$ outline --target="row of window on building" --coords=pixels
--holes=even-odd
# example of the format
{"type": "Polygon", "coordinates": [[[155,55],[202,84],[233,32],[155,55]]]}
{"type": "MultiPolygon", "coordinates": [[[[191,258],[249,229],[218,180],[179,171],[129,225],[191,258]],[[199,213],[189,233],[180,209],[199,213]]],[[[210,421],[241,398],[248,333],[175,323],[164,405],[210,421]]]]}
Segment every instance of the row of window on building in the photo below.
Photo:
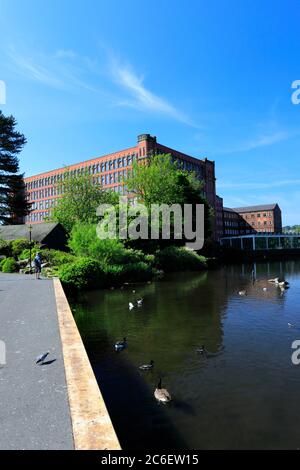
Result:
{"type": "Polygon", "coordinates": [[[265,213],[261,214],[262,213],[253,214],[249,215],[251,214],[241,214],[242,216],[243,217],[248,220],[251,219],[264,217],[272,217],[272,213],[270,211],[269,213],[265,213]]]}
{"type": "Polygon", "coordinates": [[[273,222],[271,221],[263,221],[265,222],[258,221],[257,223],[253,221],[251,222],[250,222],[252,226],[265,226],[269,225],[272,226],[273,224],[273,222]]]}
{"type": "Polygon", "coordinates": [[[43,211],[41,212],[34,212],[27,216],[26,218],[26,222],[40,222],[42,221],[50,216],[50,211],[43,211]]]}
{"type": "MultiPolygon", "coordinates": [[[[98,176],[93,178],[93,182],[95,185],[98,184],[104,187],[112,184],[121,183],[129,174],[131,170],[125,170],[98,176]]],[[[29,201],[33,201],[53,196],[58,196],[64,193],[64,188],[62,184],[57,186],[53,186],[47,187],[43,189],[38,190],[29,192],[29,201]]],[[[121,192],[118,185],[118,189],[110,188],[114,191],[121,192]]]]}
{"type": "MultiPolygon", "coordinates": [[[[55,206],[58,200],[58,198],[54,198],[52,199],[44,199],[40,201],[36,201],[32,202],[31,207],[31,211],[35,211],[39,210],[49,209],[55,206]]],[[[127,193],[127,187],[123,185],[118,185],[110,188],[108,189],[110,190],[117,193],[122,194],[122,195],[127,193]]],[[[27,219],[30,220],[32,219],[27,219]]]]}
{"type": "MultiPolygon", "coordinates": [[[[65,172],[61,172],[50,176],[40,178],[26,183],[26,189],[30,190],[44,187],[54,185],[62,181],[66,178],[70,176],[82,175],[86,172],[91,175],[93,175],[123,168],[132,165],[137,156],[134,152],[133,154],[93,164],[94,165],[85,166],[71,170],[69,171],[67,167],[65,172]]],[[[202,169],[201,165],[196,163],[174,157],[173,160],[178,162],[180,164],[181,168],[187,171],[194,171],[197,175],[202,177],[202,169]]],[[[103,181],[103,184],[109,184],[109,183],[103,181]]]]}
{"type": "Polygon", "coordinates": [[[102,173],[113,170],[129,166],[131,166],[137,155],[133,154],[130,155],[111,160],[108,160],[104,162],[78,168],[73,170],[69,170],[66,168],[65,172],[61,172],[50,176],[37,179],[30,182],[26,183],[26,189],[29,190],[54,185],[61,182],[65,179],[71,176],[77,176],[85,174],[85,172],[91,175],[102,173]]]}

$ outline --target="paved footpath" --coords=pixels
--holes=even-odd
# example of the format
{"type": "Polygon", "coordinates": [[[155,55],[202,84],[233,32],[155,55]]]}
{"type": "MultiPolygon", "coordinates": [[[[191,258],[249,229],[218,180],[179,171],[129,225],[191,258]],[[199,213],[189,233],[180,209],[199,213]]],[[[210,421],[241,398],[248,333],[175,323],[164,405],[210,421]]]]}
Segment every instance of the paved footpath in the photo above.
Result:
{"type": "Polygon", "coordinates": [[[6,343],[6,365],[0,367],[0,449],[74,449],[73,437],[61,343],[56,310],[56,304],[52,280],[36,280],[31,276],[8,274],[0,273],[0,339],[6,343]],[[36,357],[46,351],[50,351],[48,358],[55,361],[43,366],[35,365],[36,357]]]}

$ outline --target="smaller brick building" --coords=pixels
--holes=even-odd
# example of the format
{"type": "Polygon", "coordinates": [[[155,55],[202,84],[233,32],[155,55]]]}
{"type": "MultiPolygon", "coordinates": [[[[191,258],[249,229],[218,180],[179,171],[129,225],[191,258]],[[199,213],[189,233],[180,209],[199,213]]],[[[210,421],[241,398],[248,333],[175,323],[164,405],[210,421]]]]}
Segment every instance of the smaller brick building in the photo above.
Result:
{"type": "Polygon", "coordinates": [[[236,208],[233,209],[224,207],[223,210],[223,236],[235,236],[259,233],[282,233],[282,226],[281,211],[278,204],[270,204],[268,205],[261,205],[236,208]]]}
{"type": "Polygon", "coordinates": [[[277,203],[274,204],[262,205],[236,208],[232,209],[239,214],[244,221],[244,228],[246,229],[250,226],[256,233],[260,232],[271,233],[282,233],[282,220],[281,211],[277,203]]]}

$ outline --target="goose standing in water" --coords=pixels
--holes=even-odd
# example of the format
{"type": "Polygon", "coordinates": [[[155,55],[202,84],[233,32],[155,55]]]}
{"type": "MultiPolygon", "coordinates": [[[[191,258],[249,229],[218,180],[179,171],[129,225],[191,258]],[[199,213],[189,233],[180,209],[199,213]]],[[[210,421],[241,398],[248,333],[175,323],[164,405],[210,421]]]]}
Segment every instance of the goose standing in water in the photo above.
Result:
{"type": "Polygon", "coordinates": [[[134,304],[131,302],[129,302],[129,310],[132,310],[134,308],[134,304]]]}
{"type": "Polygon", "coordinates": [[[152,369],[154,365],[154,361],[152,359],[149,364],[145,364],[140,366],[139,369],[145,371],[151,370],[152,369]]]}
{"type": "Polygon", "coordinates": [[[276,284],[282,289],[288,289],[289,287],[289,283],[286,281],[280,281],[276,284]]]}
{"type": "Polygon", "coordinates": [[[268,282],[273,283],[274,283],[280,287],[287,288],[289,287],[289,282],[285,281],[285,280],[278,277],[277,277],[273,279],[269,279],[268,282]]]}
{"type": "Polygon", "coordinates": [[[119,341],[115,343],[115,349],[116,351],[120,351],[127,347],[127,340],[125,336],[122,341],[119,341]]]}
{"type": "Polygon", "coordinates": [[[277,277],[273,279],[269,279],[268,282],[277,284],[279,280],[279,277],[277,277]]]}
{"type": "Polygon", "coordinates": [[[170,401],[171,401],[171,397],[169,393],[166,389],[161,388],[162,384],[162,380],[160,377],[158,385],[154,392],[154,395],[155,397],[159,402],[166,403],[170,401]]]}
{"type": "Polygon", "coordinates": [[[246,296],[247,295],[247,291],[245,290],[241,290],[240,292],[239,290],[239,295],[242,296],[246,296]]]}
{"type": "Polygon", "coordinates": [[[137,306],[140,307],[143,305],[143,299],[142,298],[138,300],[137,301],[137,306]]]}

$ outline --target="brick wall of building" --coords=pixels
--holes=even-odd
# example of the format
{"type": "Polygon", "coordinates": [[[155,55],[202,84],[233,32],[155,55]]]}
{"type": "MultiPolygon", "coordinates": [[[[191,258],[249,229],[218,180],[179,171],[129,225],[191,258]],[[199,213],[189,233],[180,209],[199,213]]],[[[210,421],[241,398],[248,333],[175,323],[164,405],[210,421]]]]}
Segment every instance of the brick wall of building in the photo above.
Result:
{"type": "Polygon", "coordinates": [[[216,210],[216,190],[215,163],[207,159],[200,160],[161,144],[157,142],[157,138],[146,134],[142,134],[138,136],[137,145],[120,151],[71,165],[66,168],[61,168],[25,178],[25,182],[29,200],[32,204],[32,211],[26,219],[26,223],[38,223],[42,222],[44,218],[49,216],[52,208],[60,196],[58,187],[58,183],[62,181],[66,172],[77,174],[83,173],[87,171],[92,177],[95,184],[99,184],[105,189],[109,189],[122,194],[126,193],[126,188],[121,181],[125,178],[131,170],[133,162],[136,161],[142,162],[155,154],[166,153],[170,153],[175,160],[180,163],[183,169],[195,172],[198,178],[204,181],[204,186],[203,191],[213,209],[216,210]]]}
{"type": "Polygon", "coordinates": [[[246,235],[252,233],[282,233],[282,226],[281,211],[277,203],[268,205],[252,206],[232,209],[224,208],[223,216],[224,218],[224,236],[231,236],[246,235]]]}
{"type": "Polygon", "coordinates": [[[281,210],[277,204],[270,205],[265,205],[248,207],[240,208],[235,208],[234,210],[239,213],[242,218],[246,224],[250,225],[254,231],[259,233],[263,232],[272,233],[281,233],[282,229],[281,210]]]}

